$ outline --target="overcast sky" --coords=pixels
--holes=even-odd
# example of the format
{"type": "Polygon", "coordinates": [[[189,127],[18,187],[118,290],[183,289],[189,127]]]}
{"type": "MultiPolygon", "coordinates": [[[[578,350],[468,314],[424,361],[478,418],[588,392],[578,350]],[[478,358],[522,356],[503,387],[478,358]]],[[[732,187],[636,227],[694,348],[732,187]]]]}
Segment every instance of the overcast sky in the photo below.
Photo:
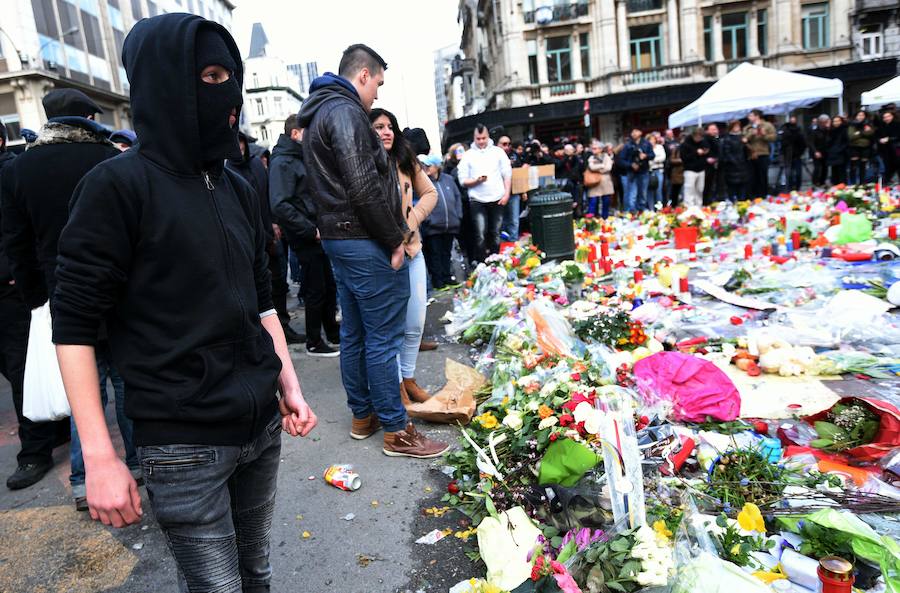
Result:
{"type": "Polygon", "coordinates": [[[401,127],[423,127],[429,135],[433,153],[440,153],[433,73],[433,51],[451,45],[459,46],[460,30],[457,21],[459,0],[292,0],[235,0],[232,29],[243,55],[248,53],[252,23],[261,21],[268,37],[270,53],[277,55],[288,63],[317,61],[320,74],[329,71],[336,72],[342,50],[354,43],[365,43],[379,52],[388,64],[385,81],[375,105],[390,110],[397,116],[401,127]]]}

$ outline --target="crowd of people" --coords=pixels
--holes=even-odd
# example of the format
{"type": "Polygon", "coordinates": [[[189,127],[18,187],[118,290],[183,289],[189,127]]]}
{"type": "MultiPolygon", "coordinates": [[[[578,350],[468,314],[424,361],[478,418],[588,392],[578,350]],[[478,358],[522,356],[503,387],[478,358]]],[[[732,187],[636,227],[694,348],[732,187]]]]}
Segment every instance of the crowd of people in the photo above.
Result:
{"type": "Polygon", "coordinates": [[[6,481],[10,489],[28,488],[51,470],[53,449],[70,441],[71,486],[75,507],[108,525],[123,526],[141,521],[140,484],[146,485],[157,520],[176,560],[183,590],[269,591],[268,549],[282,432],[306,437],[318,423],[302,392],[287,344],[303,342],[310,357],[339,357],[353,440],[366,440],[381,431],[384,455],[430,459],[447,451],[448,445],[425,436],[409,419],[406,407],[431,397],[415,380],[418,353],[438,346],[423,339],[428,292],[458,285],[457,244],[463,270],[497,252],[502,242],[518,239],[526,195],[512,194],[512,170],[524,166],[553,165],[557,183],[572,194],[576,215],[609,216],[614,207],[631,212],[680,203],[691,205],[767,194],[771,145],[777,144],[792,187],[799,187],[803,153],[813,158],[815,183],[891,178],[897,170],[900,133],[889,109],[874,121],[859,113],[850,124],[823,116],[808,135],[792,119],[778,131],[756,111],[746,123],[732,122],[723,136],[715,123],[677,138],[672,130],[646,135],[636,129],[618,146],[600,142],[521,143],[477,125],[470,145],[454,144],[444,158],[434,155],[422,128],[402,128],[393,113],[373,107],[388,66],[373,48],[355,44],[343,52],[338,71],[315,79],[299,113],[288,118],[271,152],[260,149],[250,135],[238,130],[243,70],[236,43],[222,26],[193,15],[167,14],[139,21],[124,41],[123,58],[130,85],[134,130],[109,131],[94,119],[102,109],[78,89],[54,89],[42,99],[48,122],[30,139],[27,151],[15,158],[0,135],[0,311],[3,316],[1,370],[11,384],[21,443],[16,472],[6,481]],[[73,420],[37,422],[23,415],[23,385],[31,310],[49,306],[59,368],[73,420]],[[118,426],[126,448],[124,462],[115,452],[104,417],[108,382],[113,385],[118,426]],[[294,267],[305,312],[304,333],[290,326],[288,269],[294,267]]]}
{"type": "MultiPolygon", "coordinates": [[[[587,214],[608,217],[614,207],[623,212],[636,212],[676,205],[700,206],[723,200],[734,201],[801,189],[805,169],[812,187],[843,184],[890,183],[900,172],[900,125],[892,103],[873,115],[860,110],[850,121],[840,115],[819,115],[808,130],[803,130],[794,114],[778,128],[756,109],[745,119],[722,123],[712,123],[677,134],[671,129],[646,133],[635,127],[626,138],[615,144],[593,139],[587,142],[575,137],[555,138],[553,148],[535,138],[516,143],[500,131],[496,132],[496,145],[506,153],[512,167],[553,165],[558,186],[572,194],[576,217],[587,214]],[[774,182],[770,180],[770,170],[777,171],[774,182]]],[[[497,237],[512,238],[518,237],[518,221],[525,195],[511,197],[504,203],[503,222],[497,237]]],[[[445,156],[445,170],[452,175],[473,149],[481,151],[477,129],[471,148],[462,143],[453,145],[445,156]]],[[[478,244],[469,254],[471,261],[482,250],[478,244]]],[[[477,232],[481,229],[477,216],[471,216],[477,232]]],[[[464,194],[469,185],[460,181],[460,189],[464,194]]],[[[481,199],[472,200],[469,188],[469,202],[479,204],[481,199]]]]}

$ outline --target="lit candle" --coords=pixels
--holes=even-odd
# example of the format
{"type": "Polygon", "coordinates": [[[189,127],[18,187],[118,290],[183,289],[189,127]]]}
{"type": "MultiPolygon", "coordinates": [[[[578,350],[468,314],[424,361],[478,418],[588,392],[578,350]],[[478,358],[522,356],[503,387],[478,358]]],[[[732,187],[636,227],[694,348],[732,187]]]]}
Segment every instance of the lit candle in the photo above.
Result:
{"type": "Polygon", "coordinates": [[[679,290],[681,293],[685,293],[689,292],[689,285],[688,278],[686,277],[681,277],[679,280],[679,290]]]}
{"type": "Polygon", "coordinates": [[[751,243],[744,246],[744,255],[745,259],[750,259],[752,256],[753,251],[751,243]]]}
{"type": "Polygon", "coordinates": [[[604,274],[608,274],[607,275],[612,273],[612,264],[611,260],[607,259],[603,259],[603,266],[604,274]]]}
{"type": "Polygon", "coordinates": [[[608,243],[604,241],[604,242],[601,243],[601,257],[604,258],[608,258],[609,256],[609,247],[608,243]]]}
{"type": "Polygon", "coordinates": [[[588,249],[588,258],[587,258],[589,263],[592,263],[596,261],[596,246],[595,244],[591,244],[588,249]]]}
{"type": "Polygon", "coordinates": [[[791,234],[791,238],[793,249],[799,249],[801,245],[801,236],[798,230],[794,230],[791,234]]]}
{"type": "Polygon", "coordinates": [[[891,225],[888,229],[888,235],[891,240],[896,240],[897,238],[897,229],[896,225],[891,225]]]}
{"type": "Polygon", "coordinates": [[[643,279],[643,274],[642,270],[638,269],[636,270],[635,270],[633,275],[635,283],[640,283],[643,279]]]}

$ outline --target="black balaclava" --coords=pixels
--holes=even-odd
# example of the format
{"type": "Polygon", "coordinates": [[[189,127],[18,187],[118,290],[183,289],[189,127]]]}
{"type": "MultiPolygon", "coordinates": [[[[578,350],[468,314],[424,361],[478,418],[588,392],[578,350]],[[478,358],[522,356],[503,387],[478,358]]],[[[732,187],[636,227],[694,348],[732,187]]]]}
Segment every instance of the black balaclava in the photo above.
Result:
{"type": "Polygon", "coordinates": [[[201,28],[196,35],[195,63],[197,76],[197,97],[201,160],[204,165],[217,163],[229,158],[237,158],[241,157],[238,143],[237,124],[230,126],[228,120],[233,108],[239,113],[242,102],[241,89],[235,76],[236,66],[234,59],[225,41],[217,31],[207,28],[201,28]],[[219,84],[210,84],[200,80],[200,74],[204,68],[211,65],[221,65],[231,73],[229,80],[219,84]]]}

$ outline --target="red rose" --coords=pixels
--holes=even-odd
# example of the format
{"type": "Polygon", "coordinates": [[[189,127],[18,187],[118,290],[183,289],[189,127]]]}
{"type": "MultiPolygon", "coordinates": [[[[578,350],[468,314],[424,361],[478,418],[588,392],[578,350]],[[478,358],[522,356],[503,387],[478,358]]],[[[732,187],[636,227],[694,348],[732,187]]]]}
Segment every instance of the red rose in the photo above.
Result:
{"type": "Polygon", "coordinates": [[[559,424],[563,427],[567,427],[574,423],[574,417],[570,414],[564,414],[559,417],[559,424]]]}
{"type": "Polygon", "coordinates": [[[455,495],[459,493],[460,489],[456,480],[452,480],[448,485],[447,488],[448,492],[452,495],[455,495]]]}
{"type": "Polygon", "coordinates": [[[551,433],[549,437],[549,439],[551,442],[555,442],[558,438],[558,433],[551,433]]]}
{"type": "Polygon", "coordinates": [[[571,375],[571,379],[576,382],[581,380],[581,377],[580,373],[574,373],[571,375]]]}

